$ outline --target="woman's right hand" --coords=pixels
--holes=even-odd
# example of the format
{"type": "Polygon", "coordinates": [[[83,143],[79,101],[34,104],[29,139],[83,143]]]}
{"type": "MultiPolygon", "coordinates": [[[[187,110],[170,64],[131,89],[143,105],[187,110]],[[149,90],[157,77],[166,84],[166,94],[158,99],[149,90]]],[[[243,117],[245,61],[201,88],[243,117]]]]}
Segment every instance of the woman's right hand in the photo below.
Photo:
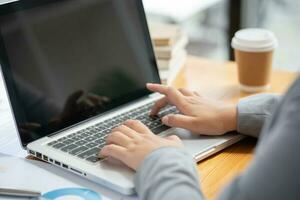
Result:
{"type": "Polygon", "coordinates": [[[219,101],[207,98],[200,95],[195,92],[190,91],[186,89],[177,89],[170,87],[158,84],[152,84],[148,83],[147,88],[152,91],[160,93],[164,95],[164,97],[156,102],[151,111],[150,115],[157,115],[162,108],[169,104],[177,107],[181,114],[170,114],[162,118],[162,122],[166,125],[172,127],[184,128],[192,132],[197,134],[210,135],[221,135],[227,132],[231,131],[236,130],[237,123],[236,120],[237,116],[236,105],[229,104],[219,101]]]}

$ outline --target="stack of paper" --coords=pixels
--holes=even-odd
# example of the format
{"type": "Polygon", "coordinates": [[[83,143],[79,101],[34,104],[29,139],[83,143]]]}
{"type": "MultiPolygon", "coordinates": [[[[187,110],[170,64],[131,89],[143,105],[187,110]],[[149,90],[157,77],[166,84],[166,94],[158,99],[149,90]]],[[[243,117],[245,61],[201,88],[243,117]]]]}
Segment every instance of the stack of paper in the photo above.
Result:
{"type": "Polygon", "coordinates": [[[154,47],[154,49],[161,78],[164,83],[170,84],[174,79],[184,64],[187,54],[185,48],[188,42],[188,37],[181,29],[178,25],[174,25],[157,23],[150,23],[150,32],[154,47]]]}

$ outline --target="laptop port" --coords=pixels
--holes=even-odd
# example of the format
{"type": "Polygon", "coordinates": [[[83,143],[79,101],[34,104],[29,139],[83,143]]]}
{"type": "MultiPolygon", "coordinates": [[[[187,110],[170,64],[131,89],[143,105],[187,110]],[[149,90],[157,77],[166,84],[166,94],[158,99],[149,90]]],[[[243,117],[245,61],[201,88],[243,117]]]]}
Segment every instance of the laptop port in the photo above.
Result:
{"type": "Polygon", "coordinates": [[[55,161],[55,164],[59,166],[61,165],[61,163],[57,161],[55,161]]]}
{"type": "Polygon", "coordinates": [[[62,164],[62,167],[68,169],[68,165],[62,164]]]}
{"type": "Polygon", "coordinates": [[[48,161],[48,157],[44,155],[43,156],[43,160],[48,161]]]}
{"type": "Polygon", "coordinates": [[[82,172],[76,169],[72,168],[70,168],[71,170],[81,175],[82,175],[82,172]]]}
{"type": "Polygon", "coordinates": [[[50,158],[49,160],[52,164],[53,163],[53,159],[50,158]]]}
{"type": "Polygon", "coordinates": [[[36,152],[36,157],[40,159],[42,159],[42,154],[38,152],[36,152]]]}
{"type": "Polygon", "coordinates": [[[31,150],[29,150],[29,154],[34,155],[35,155],[35,152],[31,150]]]}

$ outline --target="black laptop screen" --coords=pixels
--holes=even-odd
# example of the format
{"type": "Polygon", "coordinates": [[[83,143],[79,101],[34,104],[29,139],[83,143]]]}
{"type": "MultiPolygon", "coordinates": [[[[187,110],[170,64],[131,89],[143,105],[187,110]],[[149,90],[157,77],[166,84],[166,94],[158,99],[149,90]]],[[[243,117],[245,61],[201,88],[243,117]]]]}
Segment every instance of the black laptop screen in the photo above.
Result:
{"type": "Polygon", "coordinates": [[[98,115],[108,110],[149,94],[145,87],[146,82],[159,82],[157,69],[142,5],[141,0],[61,0],[57,1],[41,0],[25,0],[0,6],[0,21],[1,37],[0,48],[1,64],[16,121],[23,145],[42,137],[56,132],[98,115]]]}

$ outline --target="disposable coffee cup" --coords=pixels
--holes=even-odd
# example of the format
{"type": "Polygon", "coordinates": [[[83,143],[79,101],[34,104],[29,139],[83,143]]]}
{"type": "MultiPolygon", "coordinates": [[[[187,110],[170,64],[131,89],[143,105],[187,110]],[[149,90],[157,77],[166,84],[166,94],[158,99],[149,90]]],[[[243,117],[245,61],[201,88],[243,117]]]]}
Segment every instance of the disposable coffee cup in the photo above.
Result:
{"type": "Polygon", "coordinates": [[[267,30],[263,29],[256,29],[252,28],[250,29],[244,29],[236,32],[234,37],[233,37],[231,45],[234,50],[235,55],[235,59],[238,66],[238,76],[241,90],[252,93],[266,90],[270,88],[270,80],[273,61],[273,55],[274,51],[278,45],[277,40],[273,33],[267,30]]]}

